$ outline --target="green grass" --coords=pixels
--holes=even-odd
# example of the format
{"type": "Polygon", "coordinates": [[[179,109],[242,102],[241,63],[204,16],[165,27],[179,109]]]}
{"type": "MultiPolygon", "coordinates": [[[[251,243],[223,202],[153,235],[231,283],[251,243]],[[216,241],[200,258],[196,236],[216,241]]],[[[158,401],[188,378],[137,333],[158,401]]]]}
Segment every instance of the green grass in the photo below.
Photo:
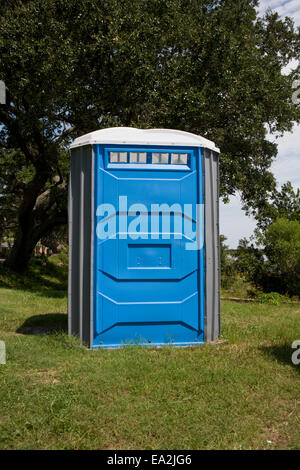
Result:
{"type": "Polygon", "coordinates": [[[65,292],[67,288],[68,276],[67,264],[68,262],[68,256],[67,251],[64,251],[59,254],[53,255],[49,258],[43,257],[38,257],[32,259],[27,270],[24,274],[19,274],[15,273],[6,267],[4,263],[0,263],[0,287],[12,288],[17,289],[33,291],[46,291],[51,290],[51,294],[55,290],[65,292]]]}
{"type": "Polygon", "coordinates": [[[282,449],[300,449],[299,402],[299,367],[291,364],[291,343],[300,337],[300,307],[293,305],[240,304],[224,301],[222,305],[222,336],[228,343],[178,349],[167,347],[161,349],[132,347],[116,350],[90,351],[80,346],[78,339],[67,337],[66,292],[59,289],[65,281],[48,272],[45,288],[38,290],[39,283],[36,277],[31,291],[29,281],[22,290],[19,277],[8,281],[15,288],[0,288],[0,339],[7,343],[7,365],[0,365],[0,449],[282,449]],[[48,282],[54,284],[54,290],[50,289],[48,282]]]}

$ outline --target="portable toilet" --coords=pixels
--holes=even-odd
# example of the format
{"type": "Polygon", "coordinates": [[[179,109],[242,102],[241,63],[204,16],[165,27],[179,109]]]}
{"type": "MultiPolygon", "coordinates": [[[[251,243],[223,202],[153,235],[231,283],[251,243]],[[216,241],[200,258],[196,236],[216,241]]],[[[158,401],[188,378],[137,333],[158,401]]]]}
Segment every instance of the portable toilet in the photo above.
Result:
{"type": "Polygon", "coordinates": [[[218,162],[219,150],[211,141],[192,133],[166,129],[142,129],[115,127],[92,132],[76,139],[71,146],[71,167],[69,193],[69,279],[68,304],[69,334],[76,334],[89,348],[114,347],[136,344],[155,346],[171,344],[177,346],[195,345],[214,340],[220,335],[220,290],[218,162]]]}

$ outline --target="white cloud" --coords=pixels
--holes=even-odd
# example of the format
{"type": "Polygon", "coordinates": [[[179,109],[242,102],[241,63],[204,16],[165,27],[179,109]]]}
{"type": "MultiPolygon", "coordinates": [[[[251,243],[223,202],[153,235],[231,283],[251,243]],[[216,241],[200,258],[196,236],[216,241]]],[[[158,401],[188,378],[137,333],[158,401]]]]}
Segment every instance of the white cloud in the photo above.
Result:
{"type": "Polygon", "coordinates": [[[285,133],[283,137],[278,140],[278,153],[279,157],[275,160],[271,168],[279,184],[282,184],[288,180],[292,182],[295,187],[300,187],[300,126],[296,126],[292,133],[285,133]]]}
{"type": "Polygon", "coordinates": [[[227,244],[232,248],[237,247],[239,240],[244,237],[248,238],[252,235],[256,225],[255,220],[251,217],[247,217],[241,209],[241,204],[240,199],[237,195],[237,197],[231,197],[229,203],[227,204],[220,202],[220,233],[227,237],[226,245],[227,244]]]}
{"type": "Polygon", "coordinates": [[[284,17],[287,16],[293,17],[297,25],[300,25],[300,5],[299,0],[261,0],[260,3],[259,10],[260,14],[263,14],[268,7],[276,11],[280,15],[284,17]]]}

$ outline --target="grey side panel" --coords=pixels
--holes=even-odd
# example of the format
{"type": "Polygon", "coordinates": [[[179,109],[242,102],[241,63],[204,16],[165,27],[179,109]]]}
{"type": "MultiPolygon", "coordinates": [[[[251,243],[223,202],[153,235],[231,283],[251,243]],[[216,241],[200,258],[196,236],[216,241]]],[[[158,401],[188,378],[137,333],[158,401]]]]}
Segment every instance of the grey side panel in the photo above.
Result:
{"type": "Polygon", "coordinates": [[[71,166],[69,192],[69,275],[68,298],[68,326],[69,334],[75,334],[79,336],[81,341],[90,346],[92,337],[92,270],[93,248],[93,175],[93,151],[91,146],[86,146],[73,149],[71,152],[71,166]]]}
{"type": "Polygon", "coordinates": [[[219,230],[219,155],[213,151],[204,149],[204,180],[205,202],[205,261],[206,303],[205,326],[205,341],[212,341],[219,337],[220,333],[220,253],[219,230]]]}

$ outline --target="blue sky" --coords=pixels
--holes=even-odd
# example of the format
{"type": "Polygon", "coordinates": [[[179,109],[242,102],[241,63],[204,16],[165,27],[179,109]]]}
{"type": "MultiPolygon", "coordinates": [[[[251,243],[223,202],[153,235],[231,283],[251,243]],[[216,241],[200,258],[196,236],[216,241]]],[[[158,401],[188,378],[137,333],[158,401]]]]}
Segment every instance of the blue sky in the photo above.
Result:
{"type": "MultiPolygon", "coordinates": [[[[278,156],[271,168],[280,186],[288,180],[292,182],[295,188],[300,187],[300,126],[295,126],[292,133],[287,133],[282,137],[277,139],[278,149],[278,156]]],[[[225,205],[221,203],[220,210],[220,230],[227,238],[227,243],[233,248],[237,246],[239,239],[245,237],[249,238],[255,227],[255,221],[245,215],[241,208],[239,197],[232,197],[229,204],[225,205]]],[[[263,14],[265,10],[269,7],[276,11],[283,16],[289,16],[293,18],[296,24],[300,26],[300,0],[261,0],[260,5],[259,12],[263,14]]],[[[269,138],[275,140],[274,135],[269,138]]]]}

